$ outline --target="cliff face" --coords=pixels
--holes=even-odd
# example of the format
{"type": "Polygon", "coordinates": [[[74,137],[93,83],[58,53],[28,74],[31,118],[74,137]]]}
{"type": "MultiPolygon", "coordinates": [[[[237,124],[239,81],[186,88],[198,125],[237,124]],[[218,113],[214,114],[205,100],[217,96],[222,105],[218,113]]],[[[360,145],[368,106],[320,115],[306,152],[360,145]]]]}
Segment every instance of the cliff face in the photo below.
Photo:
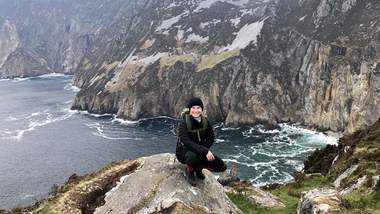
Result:
{"type": "Polygon", "coordinates": [[[25,13],[26,19],[19,20],[5,10],[0,12],[15,30],[8,27],[0,28],[0,36],[5,39],[0,45],[5,47],[0,54],[0,73],[2,77],[30,75],[40,73],[54,72],[76,73],[73,82],[82,89],[75,98],[73,108],[99,113],[114,113],[121,117],[131,119],[161,115],[178,116],[187,99],[195,95],[203,98],[209,117],[214,121],[225,121],[229,126],[245,123],[266,122],[273,124],[283,121],[299,123],[316,128],[350,132],[371,124],[380,117],[379,50],[380,31],[379,20],[380,3],[375,0],[358,1],[354,0],[301,0],[256,0],[203,0],[184,1],[170,0],[134,0],[105,2],[104,0],[75,2],[57,1],[50,4],[32,1],[28,4],[6,3],[8,7],[15,6],[20,13],[25,13]],[[10,32],[14,39],[10,39],[10,32]]]}
{"type": "Polygon", "coordinates": [[[129,28],[127,34],[121,34],[122,41],[112,40],[112,44],[130,44],[130,37],[136,41],[119,57],[110,51],[110,57],[104,61],[97,61],[95,65],[87,64],[88,71],[80,73],[75,77],[76,84],[82,88],[75,100],[73,107],[94,112],[110,112],[129,119],[160,115],[177,116],[188,98],[195,94],[203,98],[210,118],[232,125],[245,123],[264,122],[275,123],[281,121],[299,122],[305,125],[329,130],[352,132],[358,128],[372,124],[380,116],[379,99],[379,29],[379,1],[297,1],[290,0],[260,3],[235,4],[231,1],[222,1],[206,6],[201,3],[162,2],[164,10],[157,11],[145,6],[136,24],[137,28],[129,28]],[[138,41],[133,37],[136,33],[140,33],[138,41]]]}
{"type": "Polygon", "coordinates": [[[93,8],[88,1],[76,2],[74,5],[73,2],[54,0],[55,1],[43,2],[34,0],[30,1],[11,1],[5,0],[0,3],[0,44],[1,49],[0,58],[0,78],[6,78],[34,76],[53,72],[73,74],[82,57],[92,45],[92,38],[95,32],[96,22],[89,17],[93,8]]]}

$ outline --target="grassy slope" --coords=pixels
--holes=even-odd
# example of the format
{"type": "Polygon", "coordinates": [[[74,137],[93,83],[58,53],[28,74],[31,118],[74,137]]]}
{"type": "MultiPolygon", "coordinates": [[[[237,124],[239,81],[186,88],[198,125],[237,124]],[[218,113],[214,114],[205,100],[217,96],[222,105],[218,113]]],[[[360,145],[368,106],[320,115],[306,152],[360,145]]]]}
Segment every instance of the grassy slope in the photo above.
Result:
{"type": "MultiPolygon", "coordinates": [[[[296,213],[297,207],[301,192],[324,186],[332,186],[333,181],[348,168],[355,164],[359,165],[358,169],[345,179],[343,179],[341,184],[343,188],[348,187],[356,183],[358,179],[366,175],[367,179],[363,187],[349,194],[343,196],[339,196],[342,202],[342,211],[338,212],[350,214],[357,213],[380,214],[380,184],[378,183],[373,193],[369,193],[367,189],[373,186],[372,176],[380,174],[380,119],[375,124],[365,129],[343,137],[339,141],[339,145],[335,155],[340,156],[331,168],[329,173],[325,176],[316,176],[309,178],[302,178],[297,182],[281,186],[270,191],[272,194],[277,195],[286,206],[285,208],[276,209],[264,208],[250,202],[246,197],[241,194],[229,194],[230,197],[244,213],[279,213],[284,214],[289,213],[296,213]]],[[[323,150],[318,152],[317,156],[322,160],[323,150]]],[[[325,154],[331,155],[331,147],[328,152],[326,148],[325,154]]],[[[320,166],[315,168],[320,170],[320,166]]],[[[313,171],[317,173],[322,171],[313,171]]]]}

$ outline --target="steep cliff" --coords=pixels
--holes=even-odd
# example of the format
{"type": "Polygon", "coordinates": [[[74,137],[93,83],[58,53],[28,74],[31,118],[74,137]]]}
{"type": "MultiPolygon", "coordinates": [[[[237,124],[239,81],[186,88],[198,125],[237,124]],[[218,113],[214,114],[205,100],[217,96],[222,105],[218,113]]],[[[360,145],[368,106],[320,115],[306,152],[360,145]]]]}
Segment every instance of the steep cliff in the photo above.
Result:
{"type": "Polygon", "coordinates": [[[210,118],[217,121],[224,121],[230,126],[244,123],[265,122],[273,124],[281,121],[298,122],[304,125],[323,129],[352,132],[360,128],[371,124],[380,117],[379,96],[379,21],[379,1],[299,1],[289,0],[261,2],[241,1],[159,2],[161,10],[153,3],[145,5],[134,26],[126,22],[124,26],[131,26],[125,34],[119,33],[108,45],[119,47],[117,51],[103,48],[108,60],[87,61],[82,67],[87,68],[75,77],[76,84],[82,88],[75,99],[73,108],[99,113],[104,112],[114,113],[121,117],[132,119],[143,117],[162,115],[177,116],[181,108],[189,97],[196,95],[203,98],[210,118]],[[127,45],[133,40],[133,46],[127,45]],[[120,50],[120,46],[127,49],[120,50]]]}
{"type": "Polygon", "coordinates": [[[0,28],[0,45],[1,49],[0,58],[0,78],[25,77],[38,75],[55,72],[73,74],[75,71],[82,57],[89,49],[92,45],[92,38],[94,37],[96,28],[96,16],[92,13],[94,8],[100,6],[99,2],[95,2],[95,7],[88,1],[73,2],[56,0],[50,1],[13,1],[5,0],[0,2],[0,23],[3,27],[0,28]]]}
{"type": "Polygon", "coordinates": [[[380,117],[379,92],[379,47],[380,35],[379,19],[380,3],[375,0],[316,0],[203,0],[181,1],[177,0],[79,1],[67,1],[55,0],[48,3],[34,0],[25,2],[2,1],[0,6],[0,42],[0,77],[28,76],[52,72],[75,73],[74,83],[82,89],[75,98],[73,108],[99,113],[113,113],[121,117],[131,119],[161,115],[177,116],[188,98],[194,95],[202,97],[210,118],[233,126],[245,123],[266,122],[272,124],[283,121],[294,122],[324,130],[352,132],[373,123],[380,117]]]}

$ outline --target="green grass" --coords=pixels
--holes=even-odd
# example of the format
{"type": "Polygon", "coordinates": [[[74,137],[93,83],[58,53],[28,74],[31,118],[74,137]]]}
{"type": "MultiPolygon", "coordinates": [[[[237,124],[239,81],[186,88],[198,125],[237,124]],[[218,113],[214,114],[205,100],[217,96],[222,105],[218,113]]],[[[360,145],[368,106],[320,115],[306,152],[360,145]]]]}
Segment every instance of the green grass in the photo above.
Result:
{"type": "Polygon", "coordinates": [[[359,190],[360,191],[355,191],[346,195],[342,196],[340,196],[340,200],[342,201],[345,208],[341,213],[345,213],[349,214],[354,213],[361,213],[376,214],[380,214],[380,192],[378,191],[371,194],[369,194],[365,191],[359,190]]]}
{"type": "Polygon", "coordinates": [[[220,53],[221,54],[207,56],[207,55],[202,57],[201,61],[198,65],[197,68],[197,72],[207,69],[212,68],[216,65],[220,63],[225,60],[234,56],[238,56],[240,54],[240,50],[238,49],[234,49],[236,50],[227,51],[220,53]]]}
{"type": "Polygon", "coordinates": [[[302,192],[306,191],[326,185],[328,183],[325,177],[319,176],[313,176],[313,177],[301,180],[296,183],[290,183],[270,191],[273,194],[279,197],[281,201],[286,205],[282,208],[269,208],[263,207],[257,204],[251,203],[247,197],[242,194],[228,194],[229,198],[246,214],[255,213],[259,213],[258,214],[262,213],[281,214],[293,214],[297,212],[297,208],[300,197],[302,192]]]}

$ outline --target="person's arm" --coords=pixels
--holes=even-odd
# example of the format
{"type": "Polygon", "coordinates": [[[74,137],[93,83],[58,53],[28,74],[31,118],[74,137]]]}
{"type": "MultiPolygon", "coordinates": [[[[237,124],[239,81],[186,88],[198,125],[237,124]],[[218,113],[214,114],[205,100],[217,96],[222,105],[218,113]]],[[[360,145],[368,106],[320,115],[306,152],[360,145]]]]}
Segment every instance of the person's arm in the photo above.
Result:
{"type": "Polygon", "coordinates": [[[183,122],[181,122],[179,126],[179,137],[181,142],[191,151],[197,154],[201,155],[206,156],[208,152],[208,150],[206,147],[199,144],[191,140],[187,131],[187,128],[185,123],[183,122]]]}
{"type": "Polygon", "coordinates": [[[208,122],[208,125],[206,133],[205,146],[205,147],[210,148],[214,142],[215,137],[214,135],[213,128],[210,122],[208,122]]]}

